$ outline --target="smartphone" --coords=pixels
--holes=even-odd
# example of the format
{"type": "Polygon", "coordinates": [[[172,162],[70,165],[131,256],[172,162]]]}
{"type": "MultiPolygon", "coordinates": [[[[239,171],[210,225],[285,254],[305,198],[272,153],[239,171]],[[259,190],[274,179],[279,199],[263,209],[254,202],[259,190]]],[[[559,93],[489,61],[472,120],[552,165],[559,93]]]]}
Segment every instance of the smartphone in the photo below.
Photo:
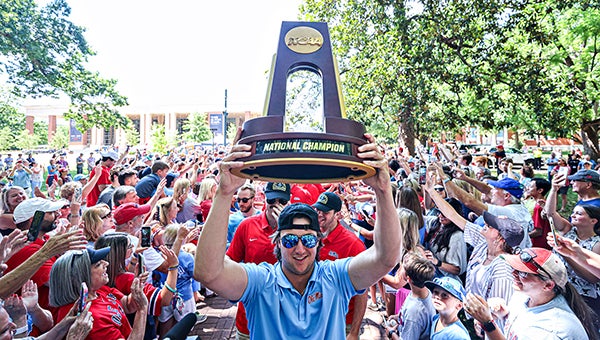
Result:
{"type": "Polygon", "coordinates": [[[563,187],[566,183],[567,177],[568,176],[569,168],[567,167],[559,167],[558,172],[557,170],[557,175],[562,175],[564,176],[562,181],[560,183],[563,187]]]}
{"type": "Polygon", "coordinates": [[[138,254],[135,255],[135,256],[138,260],[138,275],[143,274],[145,271],[144,261],[144,257],[142,255],[138,254]]]}
{"type": "Polygon", "coordinates": [[[551,229],[551,230],[555,245],[558,245],[557,232],[555,227],[554,222],[552,217],[548,217],[549,222],[551,229]]]}
{"type": "Polygon", "coordinates": [[[82,281],[81,286],[80,297],[78,309],[78,314],[82,313],[85,307],[88,296],[88,288],[86,283],[82,281]]]}
{"type": "Polygon", "coordinates": [[[427,169],[425,165],[424,167],[423,165],[419,167],[419,184],[424,185],[426,182],[426,173],[427,169]]]}
{"type": "Polygon", "coordinates": [[[45,212],[41,211],[36,211],[34,214],[32,222],[27,235],[27,240],[31,242],[35,241],[38,238],[40,227],[45,215],[45,212]]]}
{"type": "Polygon", "coordinates": [[[82,189],[83,188],[79,187],[75,189],[74,193],[75,201],[77,202],[81,202],[82,196],[82,189]]]}
{"type": "Polygon", "coordinates": [[[146,247],[150,247],[151,245],[151,228],[149,227],[142,227],[141,230],[141,247],[145,248],[146,247]]]}

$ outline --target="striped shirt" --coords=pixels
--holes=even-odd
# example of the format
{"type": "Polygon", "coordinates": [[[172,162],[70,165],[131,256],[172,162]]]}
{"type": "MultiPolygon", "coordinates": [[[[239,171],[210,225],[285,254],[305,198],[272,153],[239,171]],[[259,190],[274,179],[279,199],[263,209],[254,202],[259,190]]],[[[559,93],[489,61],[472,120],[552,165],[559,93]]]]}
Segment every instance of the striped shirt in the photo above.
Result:
{"type": "MultiPolygon", "coordinates": [[[[473,223],[467,222],[464,233],[465,241],[475,247],[468,262],[465,289],[468,292],[482,296],[486,300],[493,297],[501,298],[506,302],[510,301],[514,290],[513,283],[512,269],[507,262],[499,257],[494,258],[489,264],[483,264],[487,258],[487,243],[484,236],[479,231],[483,228],[478,225],[473,223]]],[[[496,321],[501,330],[503,326],[503,321],[497,319],[496,321]]]]}

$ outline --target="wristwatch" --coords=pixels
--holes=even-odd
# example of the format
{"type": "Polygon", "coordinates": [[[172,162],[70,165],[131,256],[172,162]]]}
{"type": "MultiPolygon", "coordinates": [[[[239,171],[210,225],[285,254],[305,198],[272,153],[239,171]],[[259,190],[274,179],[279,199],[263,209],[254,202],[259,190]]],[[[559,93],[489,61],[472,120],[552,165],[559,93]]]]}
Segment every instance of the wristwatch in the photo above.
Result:
{"type": "Polygon", "coordinates": [[[489,321],[482,324],[482,327],[485,332],[494,332],[492,331],[496,330],[496,326],[493,319],[489,321]]]}
{"type": "Polygon", "coordinates": [[[393,330],[389,330],[387,335],[388,339],[391,339],[393,334],[396,332],[393,330]]]}
{"type": "Polygon", "coordinates": [[[443,262],[442,261],[438,259],[438,261],[435,265],[435,267],[439,267],[438,268],[442,266],[443,262]]]}

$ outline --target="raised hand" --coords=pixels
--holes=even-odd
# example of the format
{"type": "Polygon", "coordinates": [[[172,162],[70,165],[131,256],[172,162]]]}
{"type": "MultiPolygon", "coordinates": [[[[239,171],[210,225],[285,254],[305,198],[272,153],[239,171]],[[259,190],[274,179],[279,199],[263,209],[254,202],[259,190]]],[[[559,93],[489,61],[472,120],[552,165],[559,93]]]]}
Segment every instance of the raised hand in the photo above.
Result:
{"type": "Polygon", "coordinates": [[[376,175],[372,177],[364,179],[363,182],[373,188],[382,190],[390,188],[390,179],[387,161],[382,153],[380,148],[376,143],[374,137],[370,134],[366,134],[364,135],[368,142],[368,143],[358,147],[358,152],[357,157],[363,159],[363,163],[376,169],[376,175]]]}
{"type": "MultiPolygon", "coordinates": [[[[234,175],[231,173],[231,169],[238,168],[243,166],[243,162],[237,160],[251,155],[251,146],[244,144],[235,144],[230,151],[219,164],[219,170],[220,178],[218,190],[222,193],[228,195],[233,195],[237,190],[240,187],[245,183],[245,179],[234,175]]],[[[237,143],[241,135],[241,129],[238,129],[234,143],[237,143]]]]}
{"type": "Polygon", "coordinates": [[[27,310],[33,310],[38,304],[38,289],[36,284],[32,280],[28,280],[22,288],[21,291],[21,296],[24,304],[27,310]]]}
{"type": "Polygon", "coordinates": [[[179,265],[178,257],[177,256],[173,251],[165,246],[160,246],[160,248],[161,254],[167,263],[169,267],[175,267],[179,265]]]}
{"type": "Polygon", "coordinates": [[[48,257],[59,255],[69,250],[85,250],[87,243],[82,230],[73,230],[75,231],[70,231],[63,234],[53,236],[48,240],[40,250],[47,253],[48,257]]]}
{"type": "Polygon", "coordinates": [[[69,340],[76,340],[85,339],[93,327],[93,322],[94,322],[92,314],[89,310],[92,302],[88,302],[85,307],[81,314],[76,317],[74,322],[69,329],[66,339],[69,340]]]}
{"type": "Polygon", "coordinates": [[[131,296],[133,300],[137,307],[137,311],[145,312],[147,308],[148,302],[147,297],[144,295],[143,290],[143,284],[140,280],[139,278],[135,278],[132,283],[131,288],[131,296]]]}

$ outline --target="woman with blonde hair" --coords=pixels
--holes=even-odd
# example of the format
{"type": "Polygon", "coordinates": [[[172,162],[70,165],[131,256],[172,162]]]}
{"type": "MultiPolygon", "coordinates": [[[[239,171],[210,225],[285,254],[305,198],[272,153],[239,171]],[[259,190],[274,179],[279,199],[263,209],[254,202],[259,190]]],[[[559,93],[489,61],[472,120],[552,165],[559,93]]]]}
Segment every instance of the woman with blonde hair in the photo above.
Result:
{"type": "Polygon", "coordinates": [[[177,214],[176,221],[180,223],[184,223],[190,220],[197,220],[197,215],[201,213],[201,209],[196,200],[189,196],[191,184],[189,180],[185,178],[180,178],[175,181],[174,187],[174,191],[173,198],[177,203],[179,209],[177,214]]]}
{"type": "Polygon", "coordinates": [[[199,196],[198,201],[200,201],[200,205],[202,216],[202,221],[205,221],[212,205],[212,201],[217,189],[217,182],[213,176],[207,177],[202,180],[200,188],[200,192],[199,196]]]}
{"type": "Polygon", "coordinates": [[[110,208],[105,204],[98,204],[86,210],[82,216],[82,225],[83,233],[89,245],[93,247],[97,239],[110,229],[114,229],[115,225],[110,208]]]}
{"type": "Polygon", "coordinates": [[[27,199],[27,195],[24,189],[18,186],[14,186],[10,187],[6,187],[2,190],[1,195],[1,199],[0,230],[0,234],[6,236],[16,229],[16,226],[13,217],[13,213],[16,206],[26,199],[27,199]]]}
{"type": "Polygon", "coordinates": [[[167,225],[174,223],[177,215],[178,211],[177,203],[173,197],[166,197],[159,200],[156,205],[153,216],[154,220],[158,222],[152,228],[152,236],[154,246],[159,246],[164,244],[162,238],[162,234],[167,225]]]}

